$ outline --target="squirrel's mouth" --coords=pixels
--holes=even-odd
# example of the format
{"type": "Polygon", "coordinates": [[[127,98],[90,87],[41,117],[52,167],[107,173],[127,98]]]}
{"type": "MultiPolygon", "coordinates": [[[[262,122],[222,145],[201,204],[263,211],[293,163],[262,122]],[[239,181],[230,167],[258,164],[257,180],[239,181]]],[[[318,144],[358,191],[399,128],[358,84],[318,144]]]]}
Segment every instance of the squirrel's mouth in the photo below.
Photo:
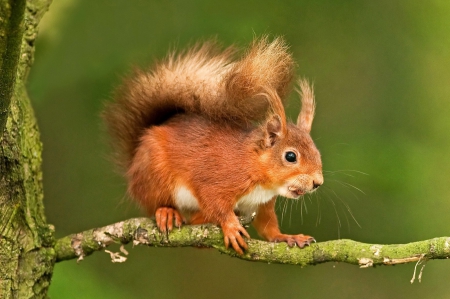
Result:
{"type": "Polygon", "coordinates": [[[289,187],[288,188],[288,189],[295,199],[296,198],[300,196],[305,194],[306,192],[301,189],[291,186],[289,187]]]}

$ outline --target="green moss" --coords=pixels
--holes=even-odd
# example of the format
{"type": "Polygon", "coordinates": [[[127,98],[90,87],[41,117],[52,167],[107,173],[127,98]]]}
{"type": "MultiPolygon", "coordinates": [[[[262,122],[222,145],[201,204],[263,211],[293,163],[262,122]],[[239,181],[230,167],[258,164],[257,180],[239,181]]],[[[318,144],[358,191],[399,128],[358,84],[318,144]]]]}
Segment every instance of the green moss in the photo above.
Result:
{"type": "Polygon", "coordinates": [[[16,79],[17,69],[19,61],[23,33],[24,31],[24,25],[23,23],[26,0],[1,0],[0,19],[0,69],[2,70],[0,73],[0,135],[3,130],[6,122],[16,79]]]}
{"type": "Polygon", "coordinates": [[[272,243],[253,239],[247,240],[249,248],[242,256],[237,254],[232,248],[225,249],[222,231],[217,226],[211,225],[184,226],[173,231],[168,235],[161,234],[157,229],[154,220],[146,218],[135,218],[111,225],[71,235],[58,240],[55,247],[57,261],[72,259],[80,257],[85,257],[108,246],[113,243],[125,244],[132,242],[136,245],[145,245],[155,247],[212,247],[225,254],[245,260],[269,263],[289,264],[301,266],[314,265],[327,262],[343,262],[358,265],[364,268],[379,265],[384,265],[413,262],[423,258],[448,258],[450,254],[450,238],[446,237],[406,244],[392,245],[366,244],[350,240],[337,240],[313,244],[303,249],[296,247],[289,248],[286,243],[272,243]]]}
{"type": "Polygon", "coordinates": [[[0,75],[0,128],[2,133],[0,140],[0,208],[1,221],[0,232],[0,288],[0,298],[45,298],[49,284],[55,261],[53,230],[46,223],[44,214],[41,163],[42,144],[39,139],[39,133],[33,111],[25,87],[25,79],[32,61],[34,38],[36,37],[38,20],[49,5],[49,1],[17,0],[12,1],[0,0],[0,32],[1,38],[0,50],[2,71],[0,75]]]}

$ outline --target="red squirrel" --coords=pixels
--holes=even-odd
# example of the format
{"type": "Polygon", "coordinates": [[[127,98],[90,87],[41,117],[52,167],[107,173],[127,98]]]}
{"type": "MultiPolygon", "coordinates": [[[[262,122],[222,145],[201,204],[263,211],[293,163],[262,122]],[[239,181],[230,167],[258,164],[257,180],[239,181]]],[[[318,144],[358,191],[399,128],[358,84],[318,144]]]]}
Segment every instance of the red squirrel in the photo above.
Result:
{"type": "Polygon", "coordinates": [[[274,208],[277,195],[294,199],[313,191],[323,183],[322,164],[320,155],[310,136],[315,107],[313,89],[306,80],[298,80],[298,91],[301,97],[302,107],[296,123],[287,122],[283,103],[290,90],[295,64],[284,41],[280,37],[270,41],[266,36],[253,41],[243,56],[236,58],[238,52],[231,47],[221,51],[215,42],[205,42],[179,54],[172,53],[148,71],[137,71],[117,89],[113,101],[106,106],[104,116],[118,154],[117,159],[124,169],[128,182],[128,192],[150,216],[155,216],[159,230],[166,233],[183,224],[213,223],[222,227],[225,247],[231,246],[239,255],[248,248],[244,237],[249,238],[247,231],[239,222],[236,215],[250,215],[256,212],[253,224],[261,237],[271,242],[286,242],[290,246],[298,245],[301,249],[315,240],[310,235],[287,235],[280,232],[274,208]]]}

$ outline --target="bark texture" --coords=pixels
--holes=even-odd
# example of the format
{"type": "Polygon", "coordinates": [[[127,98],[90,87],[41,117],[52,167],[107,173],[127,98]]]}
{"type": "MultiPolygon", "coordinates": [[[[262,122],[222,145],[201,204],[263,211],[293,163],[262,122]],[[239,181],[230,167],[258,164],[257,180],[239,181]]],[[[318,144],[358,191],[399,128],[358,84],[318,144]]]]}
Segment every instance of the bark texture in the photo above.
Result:
{"type": "Polygon", "coordinates": [[[0,139],[0,298],[45,298],[55,262],[53,230],[46,222],[44,214],[41,163],[41,155],[42,147],[36,122],[25,87],[28,72],[33,60],[34,46],[39,21],[50,5],[51,0],[0,0],[0,139]]]}
{"type": "MultiPolygon", "coordinates": [[[[75,234],[59,239],[55,246],[57,262],[70,259],[76,259],[80,260],[96,251],[102,250],[112,243],[126,244],[131,242],[135,245],[144,245],[156,247],[212,247],[223,253],[246,260],[272,263],[289,264],[302,266],[313,265],[328,262],[343,262],[358,265],[362,268],[372,267],[378,265],[391,265],[423,261],[430,259],[450,259],[450,237],[443,237],[405,244],[382,245],[378,244],[367,244],[345,239],[317,243],[303,249],[289,247],[284,243],[273,243],[252,239],[248,241],[249,248],[243,255],[239,255],[232,249],[225,249],[223,242],[223,234],[217,226],[211,225],[184,226],[180,229],[176,229],[168,235],[162,235],[158,230],[154,220],[146,218],[136,218],[75,234]]],[[[125,261],[125,256],[119,257],[120,253],[111,254],[112,262],[125,261]]]]}

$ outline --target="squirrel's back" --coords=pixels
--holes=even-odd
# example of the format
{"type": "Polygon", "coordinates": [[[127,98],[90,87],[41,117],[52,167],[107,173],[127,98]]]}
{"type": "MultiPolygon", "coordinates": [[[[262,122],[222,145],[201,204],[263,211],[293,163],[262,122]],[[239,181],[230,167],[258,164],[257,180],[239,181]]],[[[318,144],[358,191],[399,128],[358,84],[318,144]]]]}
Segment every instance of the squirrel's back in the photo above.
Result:
{"type": "Polygon", "coordinates": [[[267,97],[267,93],[275,92],[283,100],[287,94],[293,75],[294,62],[283,40],[279,38],[269,42],[266,36],[254,41],[241,59],[235,59],[236,53],[235,49],[230,47],[223,51],[213,42],[198,44],[187,51],[179,54],[171,54],[148,71],[138,70],[116,90],[114,101],[107,105],[104,115],[117,155],[117,160],[124,168],[128,168],[145,129],[151,126],[161,124],[177,113],[196,113],[215,121],[233,122],[240,126],[265,120],[270,109],[277,110],[278,101],[271,102],[271,97],[267,97]]]}

